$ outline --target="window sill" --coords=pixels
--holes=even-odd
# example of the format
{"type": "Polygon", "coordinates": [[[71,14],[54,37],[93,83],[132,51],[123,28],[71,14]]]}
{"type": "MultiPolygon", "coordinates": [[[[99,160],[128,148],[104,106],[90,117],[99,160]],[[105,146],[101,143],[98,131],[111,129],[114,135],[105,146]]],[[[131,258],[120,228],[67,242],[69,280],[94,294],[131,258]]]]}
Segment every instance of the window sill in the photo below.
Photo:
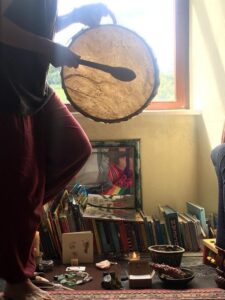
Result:
{"type": "Polygon", "coordinates": [[[169,115],[201,115],[201,111],[199,111],[188,109],[184,109],[180,110],[145,110],[141,113],[148,114],[152,114],[169,115]]]}

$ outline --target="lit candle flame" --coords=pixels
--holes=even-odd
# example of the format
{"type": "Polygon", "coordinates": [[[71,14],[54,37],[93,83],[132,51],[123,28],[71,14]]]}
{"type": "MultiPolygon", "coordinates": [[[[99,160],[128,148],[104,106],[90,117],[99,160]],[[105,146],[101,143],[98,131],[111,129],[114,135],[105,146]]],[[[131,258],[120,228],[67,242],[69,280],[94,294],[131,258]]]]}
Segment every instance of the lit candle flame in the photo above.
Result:
{"type": "Polygon", "coordinates": [[[131,253],[130,253],[129,257],[130,255],[130,260],[133,261],[140,260],[140,257],[139,253],[138,253],[134,251],[131,253]]]}

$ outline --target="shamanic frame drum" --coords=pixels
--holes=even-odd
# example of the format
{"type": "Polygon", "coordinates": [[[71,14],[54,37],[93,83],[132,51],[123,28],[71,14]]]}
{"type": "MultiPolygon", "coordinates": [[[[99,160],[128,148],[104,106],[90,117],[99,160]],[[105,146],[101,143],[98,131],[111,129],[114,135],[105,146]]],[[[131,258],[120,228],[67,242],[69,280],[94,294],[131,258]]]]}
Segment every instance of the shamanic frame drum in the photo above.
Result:
{"type": "Polygon", "coordinates": [[[85,29],[74,36],[69,46],[72,51],[81,56],[82,59],[114,67],[124,67],[134,71],[136,75],[135,79],[127,81],[117,79],[107,72],[90,67],[85,66],[81,64],[76,68],[63,67],[61,72],[62,86],[68,99],[74,108],[85,116],[97,121],[108,123],[113,123],[125,121],[142,112],[148,105],[156,95],[159,85],[159,76],[158,65],[151,49],[143,39],[134,32],[124,27],[115,24],[109,25],[101,25],[97,27],[85,29]]]}

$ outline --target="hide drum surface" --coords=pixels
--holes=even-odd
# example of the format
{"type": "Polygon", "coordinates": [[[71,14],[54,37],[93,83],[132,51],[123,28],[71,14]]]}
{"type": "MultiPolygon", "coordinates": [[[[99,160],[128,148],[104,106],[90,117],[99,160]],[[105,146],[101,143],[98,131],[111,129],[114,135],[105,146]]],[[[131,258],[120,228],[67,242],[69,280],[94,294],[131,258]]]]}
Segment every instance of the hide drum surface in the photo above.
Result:
{"type": "Polygon", "coordinates": [[[63,67],[61,73],[62,81],[62,85],[68,99],[75,109],[84,115],[94,120],[109,123],[124,121],[142,112],[143,110],[156,95],[159,84],[159,74],[156,61],[151,49],[142,38],[132,31],[123,27],[116,25],[101,25],[94,28],[86,29],[78,33],[73,39],[69,47],[73,52],[81,56],[82,59],[96,62],[116,67],[125,67],[133,70],[136,74],[136,78],[129,82],[121,81],[115,78],[110,74],[96,69],[81,65],[77,68],[63,67]]]}

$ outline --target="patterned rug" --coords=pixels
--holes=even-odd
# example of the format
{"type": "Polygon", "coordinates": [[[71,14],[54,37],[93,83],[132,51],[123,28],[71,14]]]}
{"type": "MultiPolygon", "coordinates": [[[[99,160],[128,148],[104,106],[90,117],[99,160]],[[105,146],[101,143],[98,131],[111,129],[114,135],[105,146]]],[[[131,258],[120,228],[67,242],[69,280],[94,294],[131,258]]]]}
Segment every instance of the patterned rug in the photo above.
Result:
{"type": "Polygon", "coordinates": [[[176,290],[164,290],[157,289],[137,290],[122,290],[116,291],[94,290],[81,290],[67,291],[63,290],[59,291],[52,291],[51,294],[57,300],[76,300],[74,299],[85,300],[95,299],[102,300],[106,299],[109,300],[115,300],[124,299],[128,300],[133,299],[140,300],[144,299],[153,300],[163,299],[170,300],[205,300],[209,300],[218,299],[225,300],[225,290],[217,288],[211,288],[207,289],[198,289],[176,290]]]}

